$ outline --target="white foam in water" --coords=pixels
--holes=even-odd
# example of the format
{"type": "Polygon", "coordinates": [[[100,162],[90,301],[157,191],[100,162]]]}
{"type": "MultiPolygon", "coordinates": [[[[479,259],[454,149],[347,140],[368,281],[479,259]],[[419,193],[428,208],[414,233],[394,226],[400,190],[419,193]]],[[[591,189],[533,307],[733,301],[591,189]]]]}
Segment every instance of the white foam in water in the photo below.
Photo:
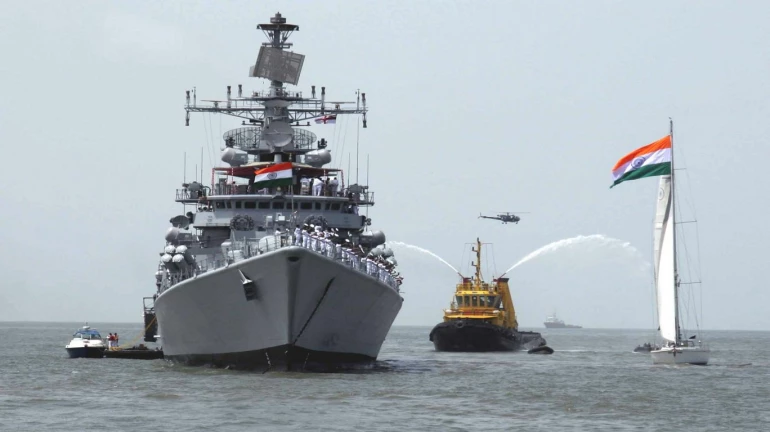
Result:
{"type": "MultiPolygon", "coordinates": [[[[538,249],[527,255],[504,272],[507,273],[525,263],[540,256],[559,251],[566,248],[580,246],[618,247],[644,261],[639,251],[628,243],[614,238],[599,234],[585,236],[581,235],[556,241],[548,244],[538,249]]],[[[649,263],[644,262],[644,268],[649,267],[649,263]]]]}
{"type": "Polygon", "coordinates": [[[388,241],[386,245],[393,247],[393,246],[400,247],[416,251],[431,256],[451,268],[455,273],[460,273],[457,269],[442,258],[436,254],[426,249],[413,245],[402,242],[394,241],[388,241]]]}

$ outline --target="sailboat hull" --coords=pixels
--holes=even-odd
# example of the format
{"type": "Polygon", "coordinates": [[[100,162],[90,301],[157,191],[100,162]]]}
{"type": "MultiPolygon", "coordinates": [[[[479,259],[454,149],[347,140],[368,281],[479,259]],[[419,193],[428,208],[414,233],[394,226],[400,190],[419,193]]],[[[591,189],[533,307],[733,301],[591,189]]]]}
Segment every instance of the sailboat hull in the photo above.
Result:
{"type": "Polygon", "coordinates": [[[682,364],[707,365],[710,357],[710,352],[708,348],[702,347],[664,347],[660,349],[651,351],[651,355],[653,364],[682,364]]]}

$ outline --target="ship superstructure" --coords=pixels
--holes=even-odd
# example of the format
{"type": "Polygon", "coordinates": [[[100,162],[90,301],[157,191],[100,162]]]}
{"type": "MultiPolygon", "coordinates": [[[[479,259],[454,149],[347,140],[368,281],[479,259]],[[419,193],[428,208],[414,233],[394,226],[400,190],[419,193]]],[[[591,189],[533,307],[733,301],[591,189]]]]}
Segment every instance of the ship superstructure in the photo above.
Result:
{"type": "Polygon", "coordinates": [[[342,170],[329,167],[332,159],[327,140],[300,126],[309,126],[309,120],[326,124],[343,115],[359,115],[366,129],[366,94],[359,91],[355,102],[327,102],[325,86],[317,99],[314,85],[309,98],[283,84],[297,85],[305,56],[285,50],[293,45],[286,40],[298,28],[278,13],[267,23],[256,26],[268,36],[248,76],[269,79],[269,89],[245,94],[239,83],[236,97],[227,85],[227,100],[198,102],[195,89],[186,93],[186,125],[194,112],[218,113],[244,119],[241,127],[225,132],[222,159],[228,166],[213,168],[210,186],[197,181],[183,184],[174,198],[185,206],[185,213],[172,218],[156,275],[155,305],[145,306],[146,314],[155,314],[165,358],[186,363],[245,368],[263,367],[295,369],[374,361],[402,303],[396,261],[382,231],[371,230],[372,221],[358,209],[374,205],[374,195],[367,184],[351,183],[342,170]]]}

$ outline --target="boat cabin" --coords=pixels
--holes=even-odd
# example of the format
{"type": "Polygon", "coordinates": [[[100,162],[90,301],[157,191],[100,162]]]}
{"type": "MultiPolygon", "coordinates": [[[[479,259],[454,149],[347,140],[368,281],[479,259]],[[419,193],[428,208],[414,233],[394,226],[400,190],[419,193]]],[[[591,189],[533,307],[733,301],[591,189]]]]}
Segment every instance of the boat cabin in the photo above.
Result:
{"type": "Polygon", "coordinates": [[[84,328],[77,331],[73,334],[73,339],[96,340],[103,340],[99,332],[93,329],[84,328]]]}

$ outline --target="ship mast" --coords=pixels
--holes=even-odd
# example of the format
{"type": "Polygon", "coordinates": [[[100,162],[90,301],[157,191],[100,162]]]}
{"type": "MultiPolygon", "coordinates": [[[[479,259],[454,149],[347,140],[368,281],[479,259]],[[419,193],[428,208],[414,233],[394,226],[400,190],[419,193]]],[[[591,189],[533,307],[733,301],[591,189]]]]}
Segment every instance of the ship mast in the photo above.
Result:
{"type": "MultiPolygon", "coordinates": [[[[206,104],[198,104],[196,89],[186,91],[186,125],[189,126],[190,112],[205,112],[223,114],[244,119],[244,125],[264,126],[267,130],[273,122],[283,123],[289,126],[300,126],[299,122],[330,115],[358,114],[362,116],[363,128],[367,128],[366,94],[356,90],[356,102],[326,102],[326,88],[321,86],[320,99],[316,98],[316,86],[311,86],[311,98],[303,98],[302,92],[286,89],[283,84],[297,85],[305,56],[301,54],[285,50],[294,44],[286,42],[292,33],[299,30],[299,26],[287,23],[285,19],[279,12],[266,24],[258,24],[257,28],[263,31],[268,38],[268,42],[263,43],[256,63],[250,67],[249,76],[270,80],[270,91],[256,92],[244,96],[242,85],[238,85],[237,97],[231,94],[231,86],[227,86],[227,98],[223,100],[205,100],[206,104]],[[344,106],[351,105],[350,109],[344,106]]],[[[276,134],[286,132],[285,127],[277,127],[276,134]]],[[[309,121],[301,126],[310,126],[309,121]]]]}
{"type": "Polygon", "coordinates": [[[475,275],[475,285],[478,291],[479,290],[482,282],[481,267],[481,262],[480,264],[481,256],[481,243],[478,237],[476,247],[472,247],[472,251],[476,252],[476,262],[471,264],[476,268],[475,275]]]}

